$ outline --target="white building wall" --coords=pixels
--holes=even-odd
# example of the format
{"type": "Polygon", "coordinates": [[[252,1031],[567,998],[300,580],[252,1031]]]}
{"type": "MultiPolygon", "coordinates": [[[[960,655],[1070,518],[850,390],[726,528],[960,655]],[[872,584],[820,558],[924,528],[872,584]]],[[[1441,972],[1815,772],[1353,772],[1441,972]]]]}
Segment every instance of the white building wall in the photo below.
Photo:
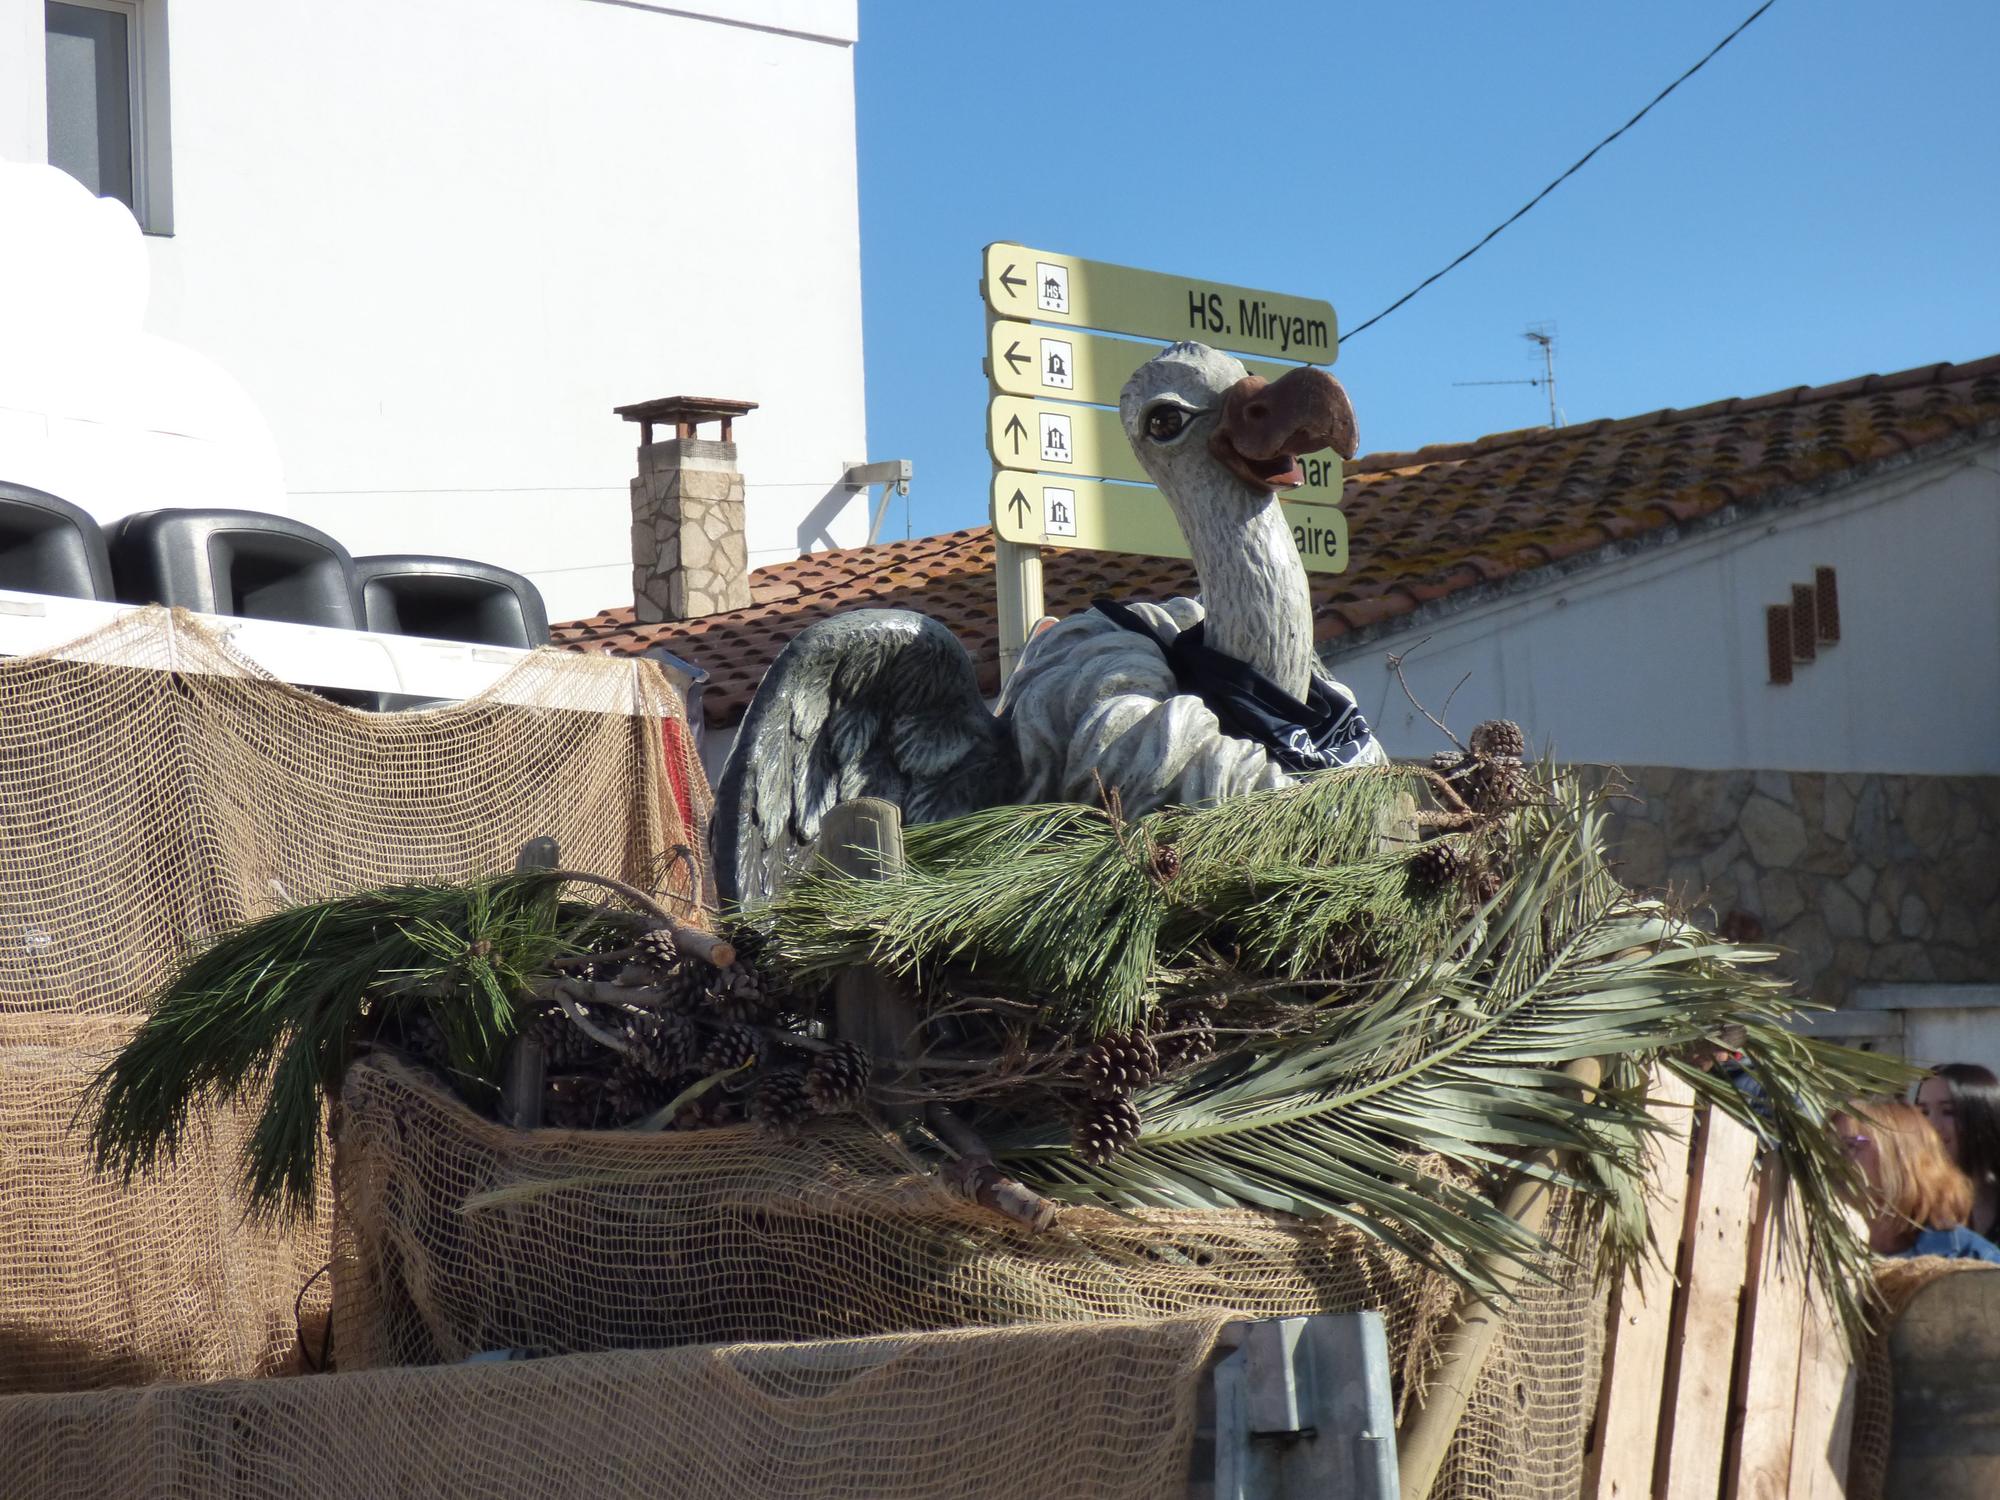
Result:
{"type": "Polygon", "coordinates": [[[1447,746],[1410,703],[1384,658],[1398,652],[1414,695],[1462,735],[1482,719],[1511,718],[1565,760],[1707,769],[1737,768],[1930,774],[2000,773],[2000,443],[1990,443],[1866,482],[1835,497],[1583,570],[1536,590],[1485,602],[1333,656],[1330,663],[1398,756],[1419,756],[1447,746]],[[1837,571],[1842,638],[1783,686],[1768,683],[1764,611],[1827,564],[1837,571]]]}
{"type": "MultiPolygon", "coordinates": [[[[529,573],[559,620],[631,601],[628,502],[638,430],[612,417],[611,406],[675,394],[725,395],[761,403],[736,429],[746,479],[753,565],[863,538],[864,506],[837,485],[844,463],[866,458],[852,71],[856,0],[422,0],[173,0],[169,16],[174,235],[146,237],[153,278],[146,328],[211,357],[247,389],[275,432],[288,497],[273,506],[329,531],[355,552],[432,551],[472,556],[529,573]]],[[[0,100],[33,102],[0,107],[0,152],[42,151],[41,0],[0,0],[0,100]]],[[[140,473],[112,485],[93,475],[82,492],[42,483],[106,518],[154,503],[140,473]]]]}

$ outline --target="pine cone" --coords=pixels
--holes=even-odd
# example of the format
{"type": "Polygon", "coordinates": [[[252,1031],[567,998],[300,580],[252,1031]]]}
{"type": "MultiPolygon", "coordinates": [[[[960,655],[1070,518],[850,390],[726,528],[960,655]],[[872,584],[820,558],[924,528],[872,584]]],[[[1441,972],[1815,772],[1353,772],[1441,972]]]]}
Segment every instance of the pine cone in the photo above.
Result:
{"type": "Polygon", "coordinates": [[[701,1049],[692,1023],[679,1016],[642,1013],[628,1018],[625,1028],[626,1039],[637,1050],[639,1062],[652,1077],[659,1080],[669,1080],[693,1067],[701,1049]]]}
{"type": "Polygon", "coordinates": [[[707,986],[707,1002],[718,1014],[735,1021],[762,1021],[772,1016],[775,1006],[763,975],[740,961],[718,970],[711,970],[707,986]]]}
{"type": "Polygon", "coordinates": [[[610,1056],[607,1050],[571,1021],[567,1013],[561,1010],[546,1011],[537,1018],[536,1029],[542,1043],[546,1070],[555,1073],[567,1073],[596,1067],[608,1061],[610,1056]]]}
{"type": "Polygon", "coordinates": [[[1140,1029],[1125,1032],[1108,1033],[1097,1040],[1085,1055],[1082,1067],[1084,1077],[1097,1092],[1127,1091],[1158,1078],[1161,1068],[1159,1052],[1151,1037],[1140,1029]]]}
{"type": "Polygon", "coordinates": [[[1515,722],[1506,720],[1483,721],[1471,733],[1469,744],[1473,755],[1489,759],[1524,759],[1526,752],[1526,741],[1522,730],[1515,722]]]}
{"type": "Polygon", "coordinates": [[[1170,845],[1160,844],[1153,847],[1150,864],[1151,872],[1156,880],[1163,884],[1171,881],[1180,873],[1181,861],[1176,850],[1170,845]]]}
{"type": "Polygon", "coordinates": [[[614,1127],[641,1118],[663,1106],[671,1096],[657,1079],[641,1064],[628,1060],[618,1064],[604,1081],[601,1094],[606,1126],[614,1127]]]}
{"type": "Polygon", "coordinates": [[[1505,812],[1527,801],[1528,778],[1520,760],[1510,757],[1478,760],[1460,783],[1464,797],[1475,811],[1489,815],[1505,812]]]}
{"type": "Polygon", "coordinates": [[[1442,891],[1461,879],[1467,872],[1469,862],[1463,849],[1456,843],[1440,839],[1423,843],[1408,861],[1406,867],[1409,881],[1419,889],[1432,892],[1442,891]]]}
{"type": "Polygon", "coordinates": [[[1088,1164],[1101,1165],[1134,1144],[1141,1137],[1142,1121],[1138,1111],[1130,1099],[1121,1093],[1090,1098],[1072,1124],[1071,1145],[1073,1153],[1088,1164]]]}
{"type": "Polygon", "coordinates": [[[1469,759],[1455,750],[1434,752],[1430,762],[1432,769],[1442,775],[1450,776],[1469,764],[1469,759]]]}
{"type": "Polygon", "coordinates": [[[665,1010],[685,1015],[707,1004],[709,982],[715,971],[708,965],[696,959],[687,959],[674,968],[656,976],[654,985],[662,991],[661,1007],[665,1010]]]}
{"type": "Polygon", "coordinates": [[[449,1068],[449,1046],[442,1028],[425,1004],[408,1003],[399,1007],[395,1013],[400,1027],[401,1046],[413,1060],[441,1070],[449,1068]]]}
{"type": "Polygon", "coordinates": [[[1211,1015],[1207,1010],[1192,1010],[1166,1018],[1168,1033],[1155,1038],[1162,1071],[1169,1071],[1199,1062],[1212,1055],[1216,1047],[1216,1036],[1211,1015]]]}
{"type": "Polygon", "coordinates": [[[637,961],[662,970],[672,969],[682,965],[683,957],[666,929],[654,928],[640,934],[628,945],[637,951],[637,961]]]}
{"type": "Polygon", "coordinates": [[[700,1070],[707,1075],[734,1070],[757,1060],[763,1049],[763,1039],[758,1032],[744,1025],[729,1025],[721,1028],[714,1033],[700,1059],[700,1070]]]}
{"type": "Polygon", "coordinates": [[[601,1107],[600,1084],[598,1080],[574,1076],[551,1079],[544,1092],[542,1115],[545,1127],[561,1129],[590,1129],[598,1125],[601,1107]]]}
{"type": "Polygon", "coordinates": [[[865,1101],[872,1072],[872,1059],[861,1047],[850,1041],[840,1041],[830,1051],[820,1054],[813,1062],[805,1076],[804,1089],[814,1108],[821,1114],[841,1113],[860,1107],[865,1101]]]}
{"type": "Polygon", "coordinates": [[[682,1131],[717,1128],[734,1123],[738,1119],[736,1101],[719,1090],[711,1090],[682,1107],[673,1118],[673,1129],[682,1131]]]}
{"type": "Polygon", "coordinates": [[[810,1119],[814,1111],[813,1100],[809,1097],[806,1076],[791,1070],[773,1070],[760,1077],[751,1095],[749,1109],[750,1118],[763,1128],[779,1135],[794,1135],[810,1119]]]}

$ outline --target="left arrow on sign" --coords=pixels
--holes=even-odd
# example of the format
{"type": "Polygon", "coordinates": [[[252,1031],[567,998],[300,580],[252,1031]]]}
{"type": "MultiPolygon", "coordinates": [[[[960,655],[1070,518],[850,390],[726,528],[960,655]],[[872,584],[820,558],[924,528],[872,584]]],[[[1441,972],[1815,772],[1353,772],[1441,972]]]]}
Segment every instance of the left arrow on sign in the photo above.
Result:
{"type": "Polygon", "coordinates": [[[1021,443],[1026,435],[1026,429],[1018,415],[1013,415],[1003,432],[1013,438],[1013,451],[1017,456],[1021,450],[1021,443]]]}
{"type": "Polygon", "coordinates": [[[1022,490],[1018,488],[1014,492],[1009,504],[1014,513],[1016,526],[1025,526],[1031,507],[1022,490]]]}
{"type": "Polygon", "coordinates": [[[1033,362],[1031,358],[1019,353],[1019,344],[1017,340],[1012,342],[1003,357],[1014,370],[1017,376],[1021,367],[1033,362]]]}
{"type": "Polygon", "coordinates": [[[1025,278],[1021,278],[1014,275],[1015,267],[1013,263],[1009,263],[998,278],[1001,285],[1010,289],[1023,288],[1028,284],[1025,278]]]}

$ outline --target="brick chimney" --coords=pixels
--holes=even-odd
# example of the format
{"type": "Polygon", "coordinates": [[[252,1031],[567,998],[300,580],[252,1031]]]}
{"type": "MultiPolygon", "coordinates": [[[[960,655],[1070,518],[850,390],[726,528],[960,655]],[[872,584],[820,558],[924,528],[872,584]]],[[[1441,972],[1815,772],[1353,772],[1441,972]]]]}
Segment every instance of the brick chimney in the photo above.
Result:
{"type": "Polygon", "coordinates": [[[644,624],[697,618],[750,605],[745,527],[745,492],[732,433],[733,419],[755,409],[755,403],[703,397],[671,397],[613,409],[617,415],[641,426],[637,476],[631,482],[633,580],[637,622],[644,624]],[[719,439],[697,436],[700,423],[720,422],[719,439]],[[655,442],[654,425],[671,426],[674,436],[655,442]]]}

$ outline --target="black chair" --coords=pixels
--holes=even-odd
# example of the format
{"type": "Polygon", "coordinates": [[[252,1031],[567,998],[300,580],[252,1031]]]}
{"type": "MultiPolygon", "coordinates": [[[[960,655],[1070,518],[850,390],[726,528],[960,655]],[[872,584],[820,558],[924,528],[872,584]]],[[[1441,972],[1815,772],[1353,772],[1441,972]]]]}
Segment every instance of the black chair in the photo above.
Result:
{"type": "Polygon", "coordinates": [[[285,517],[256,512],[218,509],[164,509],[127,516],[112,529],[109,546],[112,571],[119,599],[136,604],[159,603],[208,613],[340,628],[360,628],[363,614],[353,560],[337,541],[317,529],[285,517]]]}
{"type": "Polygon", "coordinates": [[[84,510],[53,495],[35,489],[0,481],[0,589],[108,601],[114,600],[111,565],[103,532],[96,521],[84,510]]]}
{"type": "Polygon", "coordinates": [[[355,558],[366,628],[371,631],[528,649],[547,644],[550,635],[545,606],[536,586],[526,577],[496,566],[452,557],[400,554],[355,558]]]}
{"type": "MultiPolygon", "coordinates": [[[[545,645],[550,638],[545,606],[535,585],[522,575],[489,564],[443,556],[396,554],[356,558],[366,629],[376,632],[526,649],[545,645]]],[[[454,701],[383,693],[372,706],[384,712],[442,707],[454,701]]]]}

